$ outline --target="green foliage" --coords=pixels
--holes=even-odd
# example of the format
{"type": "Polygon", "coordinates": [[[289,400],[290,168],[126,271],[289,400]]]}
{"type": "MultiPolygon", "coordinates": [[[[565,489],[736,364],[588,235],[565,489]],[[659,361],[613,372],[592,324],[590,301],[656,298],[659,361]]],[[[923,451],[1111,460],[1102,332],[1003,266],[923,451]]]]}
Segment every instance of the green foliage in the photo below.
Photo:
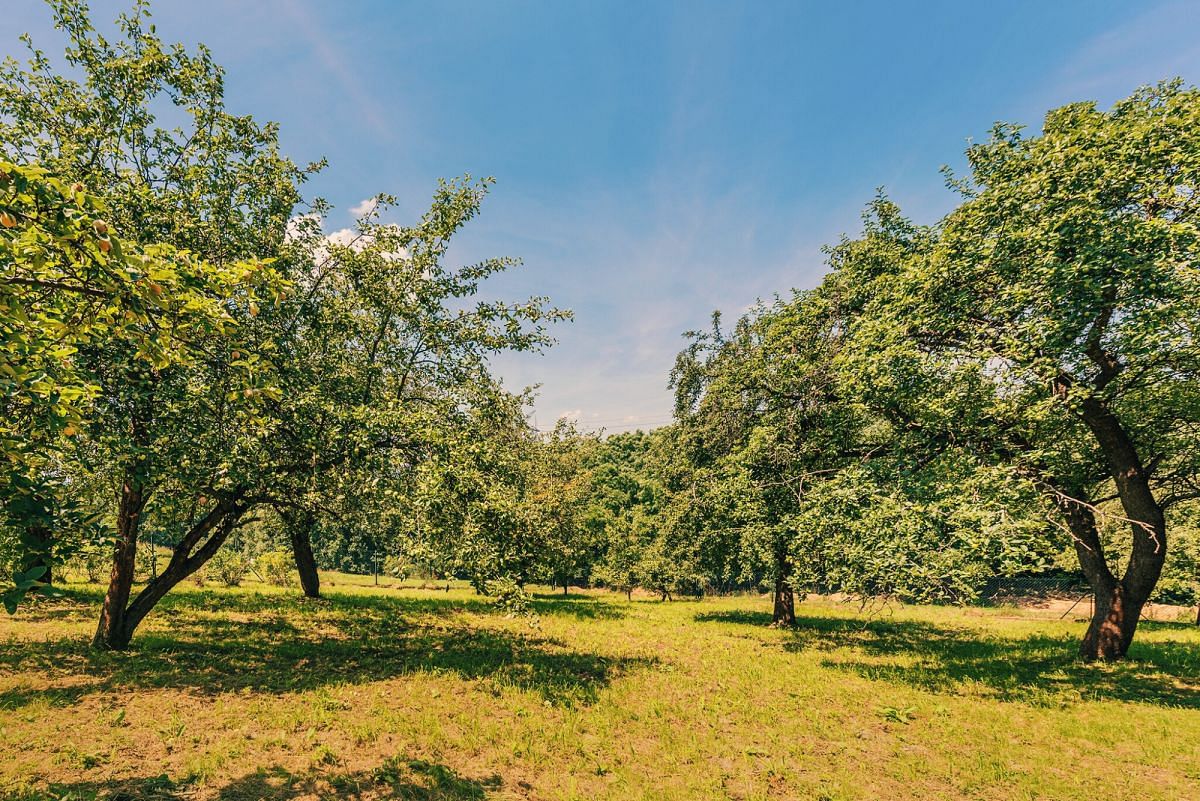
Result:
{"type": "MultiPolygon", "coordinates": [[[[267,509],[347,511],[333,518],[361,522],[377,504],[390,525],[414,518],[408,503],[389,504],[414,489],[424,462],[442,462],[457,429],[471,425],[473,408],[505,395],[490,377],[488,359],[501,350],[536,350],[549,344],[547,325],[566,316],[538,297],[516,303],[478,299],[486,279],[515,265],[513,259],[491,259],[458,268],[445,264],[452,237],[478,213],[490,180],[441,182],[427,214],[409,227],[384,220],[393,200],[384,194],[348,237],[326,236],[322,223],[330,207],[318,198],[303,206],[299,188],[320,163],[301,168],[279,152],[277,128],[225,110],[222,71],[203,46],[191,52],[158,39],[144,4],[119,20],[116,39],[97,34],[82,3],[60,0],[51,4],[57,25],[69,39],[63,70],[31,44],[28,64],[7,60],[0,69],[0,154],[42,167],[71,186],[68,200],[99,198],[96,209],[47,217],[71,222],[86,268],[128,283],[131,296],[112,300],[143,315],[113,317],[132,331],[86,329],[58,305],[47,311],[79,337],[72,359],[81,389],[74,395],[52,394],[58,428],[23,423],[56,443],[52,465],[39,463],[26,473],[108,491],[70,494],[70,501],[117,530],[109,542],[136,542],[138,526],[150,528],[175,547],[159,578],[140,596],[148,602],[203,565],[250,514],[267,509]],[[176,129],[158,121],[179,111],[188,123],[176,129]],[[134,271],[116,257],[155,257],[134,271]],[[91,400],[86,420],[68,406],[91,400]],[[93,222],[103,208],[103,231],[93,222]]],[[[34,273],[17,262],[18,278],[63,283],[62,275],[34,273]]],[[[56,335],[42,319],[26,326],[47,342],[56,335]]],[[[44,373],[37,359],[21,357],[30,377],[44,373]]],[[[373,532],[369,552],[399,531],[373,532]]],[[[98,278],[90,278],[83,296],[110,288],[98,278]]],[[[18,529],[34,520],[26,510],[13,514],[18,529]]],[[[21,348],[36,352],[34,334],[21,334],[21,348]]],[[[123,566],[115,581],[128,587],[133,573],[123,566]]],[[[342,536],[336,525],[321,524],[317,533],[342,536]]],[[[19,283],[4,290],[40,299],[19,283]]],[[[30,215],[15,210],[15,232],[30,215]]],[[[36,269],[58,262],[30,257],[36,269]]],[[[114,565],[131,564],[117,547],[114,565]]]]}
{"type": "MultiPolygon", "coordinates": [[[[72,454],[94,443],[95,406],[104,380],[90,352],[103,348],[124,348],[134,376],[187,364],[202,356],[197,344],[212,336],[232,336],[236,324],[229,310],[233,302],[253,303],[261,291],[271,292],[276,276],[272,270],[240,262],[218,267],[164,245],[124,245],[106,221],[105,204],[78,184],[69,187],[42,169],[0,161],[0,310],[0,349],[5,353],[0,380],[0,401],[5,411],[0,428],[0,445],[6,465],[2,495],[5,524],[21,536],[33,528],[57,532],[46,558],[59,564],[86,541],[97,541],[96,514],[63,487],[72,454]]],[[[26,550],[36,549],[38,543],[26,542],[26,550]]]]}
{"type": "Polygon", "coordinates": [[[251,560],[244,554],[227,546],[223,548],[206,564],[205,569],[208,576],[227,587],[237,587],[245,579],[251,568],[251,560]]]}
{"type": "Polygon", "coordinates": [[[508,257],[455,266],[450,244],[479,213],[492,180],[441,181],[425,214],[406,225],[393,221],[394,198],[382,193],[349,231],[326,232],[331,206],[300,191],[320,162],[301,167],[280,152],[277,127],[226,110],[223,72],[207,50],[163,43],[143,3],[119,20],[116,38],[98,35],[79,0],[52,0],[51,11],[68,44],[60,67],[27,39],[28,61],[0,64],[0,500],[0,593],[10,610],[66,561],[104,549],[112,555],[112,591],[102,624],[126,629],[109,638],[113,647],[183,577],[237,585],[251,565],[270,583],[291,584],[293,557],[279,548],[288,534],[308,534],[323,565],[467,579],[512,610],[530,606],[529,582],[645,589],[662,597],[746,588],[773,589],[778,599],[815,592],[942,602],[970,601],[989,578],[1049,567],[1067,529],[1093,586],[1139,603],[1159,584],[1156,599],[1195,602],[1200,584],[1200,457],[1194,434],[1200,422],[1200,93],[1177,82],[1142,89],[1105,112],[1086,102],[1050,111],[1039,134],[1004,125],[968,150],[960,204],[934,226],[915,225],[882,195],[869,207],[860,236],[827,249],[831,272],[818,288],[762,301],[729,326],[692,333],[671,374],[677,422],[658,431],[602,438],[562,424],[544,436],[525,421],[530,395],[508,393],[491,372],[494,355],[547,348],[552,324],[569,316],[543,299],[489,300],[488,281],[518,264],[508,257]]]}
{"type": "MultiPolygon", "coordinates": [[[[969,601],[992,576],[1046,569],[1055,556],[1063,510],[1086,508],[1107,543],[1122,526],[1135,534],[1128,579],[1138,591],[1154,584],[1163,546],[1152,547],[1155,508],[1168,509],[1200,493],[1192,432],[1200,418],[1200,277],[1195,268],[1197,179],[1200,175],[1200,95],[1175,83],[1144,89],[1106,113],[1084,103],[1053,111],[1037,137],[1000,125],[988,142],[969,149],[970,179],[952,182],[964,195],[963,203],[935,227],[914,226],[884,197],[870,207],[862,237],[828,249],[832,272],[818,289],[758,305],[726,331],[716,315],[710,332],[693,332],[672,373],[678,423],[656,434],[632,486],[654,489],[619,499],[629,477],[598,460],[589,492],[603,544],[594,575],[614,588],[665,586],[667,574],[717,587],[757,585],[951,602],[969,601]],[[1142,472],[1152,495],[1147,495],[1113,478],[1142,472]]],[[[1104,559],[1100,540],[1081,544],[1084,561],[1104,559]]]]}
{"type": "Polygon", "coordinates": [[[989,140],[968,149],[969,175],[950,183],[964,195],[962,203],[934,227],[914,226],[883,198],[871,208],[864,235],[830,250],[834,270],[825,283],[849,309],[847,347],[837,360],[854,395],[904,433],[911,461],[958,449],[1040,492],[1046,516],[1065,530],[1096,593],[1098,614],[1082,648],[1088,658],[1120,659],[1130,644],[1140,607],[1151,596],[1168,557],[1172,508],[1200,495],[1200,468],[1194,434],[1200,415],[1200,284],[1195,256],[1200,230],[1195,212],[1200,190],[1200,92],[1175,82],[1144,88],[1105,111],[1083,102],[1050,111],[1038,136],[999,124],[989,140]],[[1103,623],[1115,603],[1114,624],[1103,623]]]}
{"type": "MultiPolygon", "coordinates": [[[[231,434],[261,425],[263,404],[272,397],[271,363],[263,355],[263,340],[248,322],[287,291],[285,278],[266,261],[279,254],[266,244],[281,239],[303,173],[276,154],[273,129],[223,111],[221,71],[202,48],[195,57],[156,38],[144,4],[120,21],[117,40],[97,35],[82,4],[68,0],[50,4],[58,27],[69,39],[62,71],[30,43],[27,65],[8,58],[0,67],[0,157],[10,164],[36,165],[6,190],[6,237],[17,236],[5,256],[6,331],[21,343],[15,362],[22,372],[41,377],[5,398],[18,414],[4,418],[35,431],[21,469],[32,491],[8,481],[8,508],[17,495],[23,508],[8,513],[11,529],[27,529],[36,516],[52,522],[54,549],[64,552],[85,525],[151,518],[155,529],[172,529],[177,518],[194,514],[197,499],[217,495],[210,475],[198,480],[190,458],[230,444],[231,434]],[[111,510],[112,486],[124,486],[136,500],[152,489],[162,508],[111,510]],[[191,127],[159,127],[155,116],[172,105],[183,112],[191,127]],[[61,342],[43,353],[40,342],[61,342]],[[20,187],[27,177],[39,191],[20,187]]],[[[120,581],[130,582],[133,560],[127,560],[120,581]]],[[[136,531],[118,531],[126,541],[136,541],[136,531]]]]}
{"type": "Polygon", "coordinates": [[[256,558],[254,565],[256,571],[263,581],[276,586],[285,587],[296,585],[295,565],[291,554],[285,551],[269,551],[261,554],[256,558]]]}

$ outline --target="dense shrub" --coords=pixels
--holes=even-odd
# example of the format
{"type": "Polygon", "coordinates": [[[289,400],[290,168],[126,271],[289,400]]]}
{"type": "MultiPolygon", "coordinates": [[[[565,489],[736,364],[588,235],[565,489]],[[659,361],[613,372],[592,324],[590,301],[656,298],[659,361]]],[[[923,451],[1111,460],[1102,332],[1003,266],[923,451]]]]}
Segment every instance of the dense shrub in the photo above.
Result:
{"type": "Polygon", "coordinates": [[[250,565],[250,560],[245,554],[228,548],[224,548],[218,552],[206,566],[208,573],[210,577],[228,587],[239,586],[249,571],[250,565]]]}
{"type": "Polygon", "coordinates": [[[268,583],[281,587],[292,586],[295,582],[295,568],[292,555],[284,551],[269,551],[260,555],[255,562],[256,569],[262,579],[268,583]]]}

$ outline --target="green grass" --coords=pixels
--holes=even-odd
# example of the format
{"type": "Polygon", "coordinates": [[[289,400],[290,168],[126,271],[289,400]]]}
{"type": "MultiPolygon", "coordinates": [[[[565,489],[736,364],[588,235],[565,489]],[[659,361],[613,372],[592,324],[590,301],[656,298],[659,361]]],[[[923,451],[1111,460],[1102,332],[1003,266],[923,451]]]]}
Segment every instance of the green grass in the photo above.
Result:
{"type": "Polygon", "coordinates": [[[370,579],[334,576],[328,600],[315,602],[265,587],[187,589],[171,594],[147,621],[127,654],[96,654],[87,648],[100,593],[77,585],[66,597],[0,619],[0,798],[23,799],[721,799],[1200,799],[1200,631],[1185,624],[1144,623],[1128,663],[1116,666],[1083,665],[1072,658],[1083,624],[1016,610],[895,607],[869,612],[827,601],[805,602],[795,632],[771,629],[766,599],[748,597],[662,603],[597,593],[537,596],[537,621],[506,617],[467,589],[429,590],[369,586],[370,579]]]}

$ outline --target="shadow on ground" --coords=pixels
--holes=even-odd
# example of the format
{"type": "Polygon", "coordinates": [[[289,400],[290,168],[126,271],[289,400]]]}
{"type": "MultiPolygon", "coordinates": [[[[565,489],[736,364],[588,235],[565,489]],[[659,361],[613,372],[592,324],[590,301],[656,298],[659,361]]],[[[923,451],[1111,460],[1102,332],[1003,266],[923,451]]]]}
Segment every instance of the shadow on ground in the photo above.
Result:
{"type": "Polygon", "coordinates": [[[532,607],[537,614],[551,616],[568,616],[584,620],[611,620],[625,618],[626,610],[622,607],[588,595],[572,594],[568,595],[558,594],[534,593],[532,607]]]}
{"type": "MultiPolygon", "coordinates": [[[[919,621],[801,616],[781,646],[789,652],[814,651],[827,653],[823,666],[854,672],[868,679],[902,683],[927,691],[960,694],[966,691],[1002,700],[1045,706],[1060,706],[1083,700],[1114,700],[1200,709],[1200,645],[1181,641],[1135,641],[1127,661],[1114,665],[1086,664],[1076,658],[1078,639],[1071,634],[1055,635],[1035,631],[1026,636],[994,636],[980,629],[945,627],[919,621]]],[[[772,615],[758,612],[734,611],[698,614],[695,620],[769,627],[772,615]]],[[[1189,628],[1186,624],[1141,622],[1139,632],[1182,630],[1189,628]]]]}
{"type": "MultiPolygon", "coordinates": [[[[445,765],[396,757],[388,760],[374,770],[354,772],[340,772],[335,768],[294,773],[279,767],[254,772],[214,789],[219,801],[279,801],[300,797],[332,801],[336,799],[366,800],[401,799],[408,801],[484,801],[502,786],[498,776],[479,779],[465,777],[445,765]]],[[[165,775],[140,779],[56,784],[15,797],[12,801],[92,801],[99,798],[108,801],[184,801],[195,797],[195,787],[173,782],[165,775]]]]}
{"type": "MultiPolygon", "coordinates": [[[[600,690],[618,676],[651,664],[652,659],[616,658],[574,649],[531,628],[524,631],[492,628],[478,618],[463,618],[465,611],[494,615],[497,609],[484,599],[431,599],[426,597],[339,595],[315,603],[293,596],[180,592],[169,596],[153,614],[169,625],[138,632],[128,652],[97,653],[78,635],[34,641],[0,642],[0,671],[39,672],[56,687],[14,686],[0,693],[0,709],[14,709],[36,702],[65,707],[90,694],[139,688],[182,688],[213,693],[243,690],[278,693],[381,680],[417,672],[450,672],[467,679],[489,679],[494,685],[535,692],[554,705],[592,704],[600,690]]],[[[42,615],[58,618],[95,614],[94,600],[86,596],[61,599],[52,606],[22,613],[33,620],[42,615]]],[[[606,615],[603,601],[560,599],[535,601],[542,614],[606,615]]]]}

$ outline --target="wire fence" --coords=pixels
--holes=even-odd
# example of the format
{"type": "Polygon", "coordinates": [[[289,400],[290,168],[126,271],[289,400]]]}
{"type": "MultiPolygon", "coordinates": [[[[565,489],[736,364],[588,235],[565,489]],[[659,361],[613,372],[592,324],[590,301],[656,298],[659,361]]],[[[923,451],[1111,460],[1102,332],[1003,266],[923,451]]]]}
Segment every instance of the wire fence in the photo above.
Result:
{"type": "Polygon", "coordinates": [[[980,595],[985,599],[1000,601],[1011,598],[1068,597],[1073,597],[1091,593],[1091,588],[1081,576],[1068,573],[1056,573],[1030,576],[1017,576],[1011,577],[999,576],[992,578],[984,587],[980,595]]]}
{"type": "Polygon", "coordinates": [[[1093,591],[1081,575],[1064,572],[1029,576],[995,577],[986,584],[981,593],[982,599],[987,603],[999,604],[1030,600],[1071,602],[1058,617],[1065,618],[1073,612],[1086,613],[1091,618],[1094,601],[1093,591]]]}

